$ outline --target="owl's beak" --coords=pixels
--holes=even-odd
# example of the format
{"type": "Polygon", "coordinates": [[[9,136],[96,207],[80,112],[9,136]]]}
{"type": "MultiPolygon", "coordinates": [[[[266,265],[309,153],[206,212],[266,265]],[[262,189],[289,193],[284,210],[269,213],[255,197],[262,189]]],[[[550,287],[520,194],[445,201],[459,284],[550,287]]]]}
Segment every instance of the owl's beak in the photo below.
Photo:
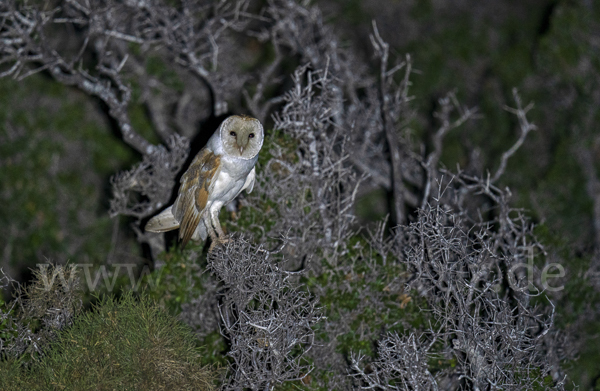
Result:
{"type": "Polygon", "coordinates": [[[242,155],[245,148],[248,144],[248,140],[242,140],[238,139],[237,142],[238,148],[240,152],[240,155],[242,155]]]}

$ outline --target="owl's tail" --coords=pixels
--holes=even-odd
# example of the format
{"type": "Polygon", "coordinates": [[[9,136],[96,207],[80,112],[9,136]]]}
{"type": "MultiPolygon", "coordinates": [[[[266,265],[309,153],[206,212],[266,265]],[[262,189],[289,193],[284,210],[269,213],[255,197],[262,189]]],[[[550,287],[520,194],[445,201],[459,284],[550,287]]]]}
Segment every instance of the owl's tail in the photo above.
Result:
{"type": "Polygon", "coordinates": [[[152,232],[165,232],[173,230],[179,228],[179,222],[175,218],[172,212],[172,205],[160,213],[149,220],[145,227],[145,231],[152,232]]]}

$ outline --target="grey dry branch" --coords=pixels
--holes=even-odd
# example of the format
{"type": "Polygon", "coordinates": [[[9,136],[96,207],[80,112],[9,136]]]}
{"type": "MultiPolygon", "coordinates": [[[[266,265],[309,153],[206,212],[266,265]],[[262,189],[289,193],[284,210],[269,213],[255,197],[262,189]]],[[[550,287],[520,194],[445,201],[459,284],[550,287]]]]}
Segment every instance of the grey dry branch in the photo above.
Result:
{"type": "Polygon", "coordinates": [[[124,83],[120,73],[128,57],[116,58],[110,49],[110,39],[102,35],[104,28],[113,20],[102,16],[110,15],[109,9],[98,8],[95,13],[74,1],[68,2],[61,8],[50,1],[44,2],[44,7],[37,8],[10,0],[0,5],[0,22],[3,28],[0,33],[0,64],[10,67],[0,74],[3,77],[10,76],[21,79],[42,71],[47,71],[60,83],[76,87],[84,92],[101,100],[108,106],[111,116],[116,120],[123,135],[123,140],[142,154],[153,152],[154,146],[134,131],[127,113],[127,107],[131,97],[131,92],[128,86],[124,83]],[[79,50],[68,57],[60,54],[61,47],[54,36],[56,27],[63,24],[87,25],[90,31],[80,44],[79,50]],[[99,61],[94,70],[96,74],[83,67],[82,57],[91,39],[99,61]]]}
{"type": "MultiPolygon", "coordinates": [[[[551,360],[543,353],[544,337],[553,326],[553,310],[549,314],[529,304],[520,288],[511,284],[510,267],[521,255],[511,246],[504,248],[496,242],[500,239],[491,235],[484,228],[466,233],[454,213],[437,206],[421,211],[418,222],[409,225],[407,234],[414,245],[402,246],[403,256],[415,276],[409,286],[419,291],[427,300],[431,313],[441,329],[437,336],[447,344],[447,348],[459,364],[459,379],[466,379],[473,389],[531,389],[542,384],[544,377],[552,372],[551,360]]],[[[519,239],[521,245],[526,246],[527,227],[519,239]]],[[[502,241],[510,243],[511,231],[504,231],[502,241]]],[[[516,227],[520,222],[505,217],[516,227]]],[[[558,382],[557,389],[563,387],[558,382]]]]}
{"type": "Polygon", "coordinates": [[[185,162],[189,151],[189,140],[174,134],[168,142],[168,149],[160,144],[154,153],[144,156],[142,162],[138,164],[128,171],[117,174],[110,179],[113,189],[113,197],[109,214],[113,217],[119,215],[126,215],[133,216],[139,219],[144,218],[165,205],[166,201],[170,198],[177,174],[185,162]],[[140,195],[146,199],[140,199],[140,195]]]}
{"type": "Polygon", "coordinates": [[[4,359],[8,357],[19,357],[27,354],[30,358],[36,359],[43,354],[48,345],[54,338],[58,331],[71,325],[75,315],[79,313],[83,304],[83,292],[80,279],[77,273],[76,266],[71,265],[61,266],[40,265],[38,270],[33,270],[33,280],[29,285],[23,286],[16,283],[15,298],[8,306],[9,312],[0,311],[1,321],[6,323],[8,333],[0,339],[0,357],[4,359]],[[35,329],[36,323],[41,324],[35,329]]]}
{"type": "Polygon", "coordinates": [[[247,12],[249,1],[245,0],[216,2],[206,1],[183,2],[180,9],[155,1],[132,2],[131,6],[138,25],[130,34],[135,36],[135,41],[147,45],[159,45],[164,48],[176,63],[189,72],[203,81],[208,88],[212,97],[212,102],[214,115],[218,116],[228,111],[227,100],[228,96],[235,87],[240,87],[243,82],[234,83],[235,74],[229,75],[228,80],[223,80],[223,70],[218,70],[218,62],[220,51],[219,42],[228,30],[240,31],[245,29],[246,25],[251,19],[251,14],[247,12]]]}
{"type": "Polygon", "coordinates": [[[519,123],[520,136],[512,147],[503,153],[499,168],[490,180],[491,183],[496,182],[503,174],[506,168],[508,159],[518,150],[523,143],[529,132],[536,129],[536,126],[530,123],[527,118],[527,114],[533,107],[533,103],[531,103],[525,107],[522,107],[522,102],[520,97],[516,88],[512,90],[514,101],[515,99],[516,108],[505,107],[506,110],[516,115],[519,123]]]}
{"type": "Polygon", "coordinates": [[[225,389],[230,390],[250,389],[255,390],[272,390],[276,385],[286,381],[301,379],[309,374],[312,368],[304,361],[314,342],[313,326],[321,319],[316,300],[296,283],[297,276],[283,270],[270,259],[270,253],[263,248],[254,245],[242,238],[234,238],[225,247],[211,253],[209,264],[209,268],[223,284],[219,308],[222,320],[222,333],[230,341],[230,351],[226,354],[232,358],[231,375],[225,389]]]}
{"type": "MultiPolygon", "coordinates": [[[[137,53],[176,61],[183,73],[202,80],[212,101],[212,115],[218,115],[227,111],[226,99],[243,84],[243,80],[232,78],[238,72],[222,66],[217,72],[219,54],[231,50],[219,50],[219,44],[229,30],[243,30],[249,16],[246,11],[249,1],[225,2],[196,1],[183,3],[179,9],[159,1],[123,2],[108,0],[91,2],[82,0],[54,1],[50,0],[32,4],[10,0],[0,5],[0,77],[12,77],[19,80],[42,71],[47,72],[60,83],[78,88],[86,94],[98,98],[106,105],[109,115],[116,123],[124,141],[142,155],[144,161],[132,169],[113,178],[114,199],[111,205],[111,214],[131,215],[140,219],[156,211],[169,200],[176,176],[187,156],[188,142],[172,130],[171,122],[186,127],[186,120],[165,118],[166,105],[152,96],[158,91],[160,97],[168,102],[175,100],[178,107],[179,117],[190,99],[199,94],[177,94],[144,70],[146,60],[137,53]],[[146,90],[145,98],[150,118],[157,132],[168,148],[151,144],[132,124],[130,113],[132,97],[132,82],[141,84],[146,90]],[[223,77],[230,72],[231,77],[223,77]]],[[[193,82],[188,82],[189,89],[197,88],[193,82]]]]}
{"type": "Polygon", "coordinates": [[[447,96],[439,100],[440,108],[434,115],[440,122],[440,126],[433,136],[432,142],[433,146],[433,150],[428,155],[423,164],[426,174],[426,178],[420,206],[422,210],[430,201],[431,190],[436,184],[440,180],[438,168],[443,149],[443,144],[444,138],[451,130],[459,127],[475,115],[476,109],[470,109],[461,106],[454,93],[449,93],[447,96]],[[450,115],[455,111],[458,113],[459,117],[453,120],[450,115]]]}
{"type": "Polygon", "coordinates": [[[346,241],[354,217],[351,212],[362,178],[355,174],[347,162],[349,155],[347,149],[348,135],[336,126],[334,117],[337,113],[330,107],[337,104],[338,95],[334,91],[335,82],[328,70],[310,70],[306,67],[301,67],[293,75],[293,88],[284,95],[285,106],[275,114],[275,128],[294,138],[296,159],[289,161],[282,147],[275,143],[268,152],[274,157],[257,173],[262,193],[257,201],[249,196],[249,202],[259,208],[264,199],[277,200],[277,206],[267,215],[272,216],[273,233],[286,232],[295,251],[294,258],[301,260],[319,251],[326,251],[329,262],[335,263],[346,241]]]}
{"type": "Polygon", "coordinates": [[[403,148],[399,133],[402,129],[402,124],[397,123],[407,119],[404,115],[408,101],[409,78],[412,66],[409,55],[406,60],[389,70],[389,46],[381,37],[374,21],[373,23],[373,35],[371,35],[371,41],[377,56],[380,60],[379,89],[381,106],[380,111],[381,119],[389,151],[393,210],[392,216],[394,225],[405,224],[406,218],[405,203],[404,199],[405,189],[401,167],[401,156],[403,148]],[[390,89],[394,81],[394,74],[404,67],[405,71],[402,83],[395,91],[390,89]]]}
{"type": "MultiPolygon", "coordinates": [[[[279,64],[280,53],[288,53],[298,58],[298,63],[314,72],[325,70],[330,80],[327,84],[329,99],[327,103],[331,109],[331,126],[325,127],[345,136],[347,147],[354,152],[347,157],[358,172],[368,175],[369,188],[374,185],[391,188],[389,159],[384,158],[387,152],[383,148],[385,137],[381,114],[381,96],[376,85],[376,79],[368,70],[368,64],[349,48],[345,48],[330,26],[324,22],[320,10],[316,7],[308,7],[293,1],[271,1],[264,13],[268,21],[265,29],[250,33],[263,42],[268,42],[275,47],[276,55],[273,65],[279,64]]],[[[401,169],[415,172],[415,167],[411,167],[409,162],[404,162],[401,169]]],[[[406,194],[407,199],[415,200],[413,194],[406,194]]],[[[413,113],[406,112],[407,117],[413,113]]],[[[281,96],[274,97],[279,101],[281,96]]],[[[258,111],[254,115],[262,115],[258,111]]],[[[270,73],[273,68],[267,68],[270,73]]],[[[413,174],[405,176],[412,178],[413,174]]]]}
{"type": "MultiPolygon", "coordinates": [[[[390,290],[398,289],[417,294],[427,302],[419,311],[431,322],[425,331],[406,322],[404,335],[389,333],[378,343],[377,357],[370,360],[358,352],[351,357],[353,377],[363,389],[400,390],[472,389],[477,390],[517,390],[543,387],[560,390],[564,388],[564,376],[556,364],[560,362],[560,342],[553,324],[554,308],[551,302],[546,309],[530,305],[530,295],[515,276],[512,266],[521,260],[525,250],[514,245],[514,241],[531,250],[539,246],[531,235],[531,228],[519,214],[500,214],[501,226],[511,226],[513,229],[498,229],[495,235],[488,224],[478,225],[458,218],[460,210],[457,206],[440,202],[455,199],[450,193],[469,193],[459,180],[443,189],[438,187],[437,205],[420,210],[416,222],[397,230],[393,237],[386,239],[378,233],[371,235],[372,247],[382,254],[388,254],[384,262],[398,262],[407,268],[409,278],[388,284],[390,290]],[[436,360],[439,364],[452,361],[457,365],[430,366],[436,360]],[[545,379],[551,375],[555,383],[550,387],[545,379]]],[[[500,203],[505,203],[505,195],[497,194],[500,203]]]]}
{"type": "MultiPolygon", "coordinates": [[[[464,305],[452,313],[428,311],[437,331],[429,331],[430,340],[445,341],[445,359],[455,358],[462,365],[456,370],[445,369],[423,374],[422,385],[434,389],[440,384],[449,389],[464,387],[517,387],[541,383],[544,373],[552,373],[559,390],[562,379],[551,356],[546,362],[540,358],[547,347],[544,336],[552,326],[552,320],[529,306],[530,296],[522,291],[523,268],[513,277],[503,272],[535,255],[543,255],[543,248],[533,239],[532,227],[520,212],[508,207],[509,193],[501,190],[488,181],[459,172],[457,176],[438,167],[445,134],[474,117],[475,109],[463,108],[452,94],[440,101],[440,128],[433,134],[433,151],[424,158],[414,152],[405,132],[414,116],[409,106],[408,88],[411,71],[407,61],[389,69],[385,41],[375,32],[373,41],[381,60],[380,85],[375,84],[372,76],[362,74],[363,63],[339,47],[316,47],[328,33],[319,22],[318,13],[311,9],[301,13],[284,1],[282,8],[288,12],[279,16],[294,29],[299,25],[311,24],[295,37],[309,36],[304,45],[290,44],[309,63],[295,71],[292,88],[284,95],[285,105],[275,113],[276,128],[294,140],[293,159],[284,146],[273,143],[268,153],[273,157],[262,171],[261,192],[247,198],[250,205],[259,208],[265,198],[277,204],[265,213],[274,224],[268,231],[263,229],[263,238],[290,228],[290,255],[301,260],[323,251],[331,274],[340,273],[351,280],[357,276],[365,282],[360,291],[350,284],[337,284],[332,280],[314,292],[319,297],[326,297],[329,288],[356,295],[360,304],[352,311],[332,310],[334,320],[327,319],[322,326],[327,342],[313,348],[312,358],[317,366],[334,371],[325,387],[351,390],[354,386],[338,374],[348,370],[343,361],[338,337],[358,332],[354,326],[361,312],[370,309],[388,312],[385,294],[368,287],[386,272],[375,260],[409,266],[410,286],[426,299],[439,304],[441,300],[427,278],[441,274],[438,290],[448,285],[464,305]],[[436,228],[423,234],[443,247],[450,243],[453,249],[477,260],[438,265],[427,260],[418,261],[408,248],[417,248],[420,236],[413,232],[409,240],[399,234],[390,241],[382,234],[372,235],[371,252],[359,251],[348,259],[353,207],[360,188],[351,183],[359,183],[357,172],[366,174],[362,187],[378,186],[391,190],[406,183],[412,185],[394,193],[403,204],[423,208],[417,223],[428,225],[428,204],[434,200],[444,212],[437,216],[449,225],[453,216],[462,218],[455,229],[475,234],[479,244],[469,247],[464,240],[451,240],[436,228]],[[492,338],[496,334],[508,333],[517,325],[524,334],[521,339],[511,335],[483,349],[460,343],[468,339],[482,343],[478,338],[492,338]],[[499,275],[505,283],[512,277],[519,289],[496,292],[499,275]],[[354,273],[358,262],[368,263],[370,272],[354,273]],[[477,257],[475,249],[481,242],[491,253],[477,257]],[[398,85],[391,76],[400,69],[406,72],[398,85]],[[392,172],[393,159],[385,155],[396,152],[397,178],[392,172]],[[526,372],[539,364],[544,369],[539,373],[526,372]],[[392,135],[395,147],[382,148],[389,140],[392,135]],[[503,307],[503,294],[511,301],[509,307],[503,307]],[[334,248],[330,247],[330,233],[335,233],[334,248]],[[508,348],[506,357],[497,357],[504,347],[508,348]],[[470,329],[467,339],[459,327],[470,329]],[[326,49],[327,56],[316,55],[326,49]],[[356,72],[346,72],[353,65],[356,72]],[[433,190],[438,183],[437,195],[433,190]]],[[[518,100],[517,114],[525,128],[517,144],[504,155],[504,163],[520,146],[531,127],[518,100]]],[[[363,323],[359,325],[361,340],[376,340],[378,331],[363,323]]],[[[390,372],[385,381],[379,378],[382,388],[399,383],[403,372],[390,372]]],[[[407,278],[398,275],[386,287],[388,291],[399,289],[407,278]]],[[[312,261],[308,267],[318,275],[325,270],[317,263],[312,261]]],[[[412,389],[419,379],[405,380],[405,389],[412,389]]],[[[423,333],[406,323],[405,327],[415,336],[423,333]]],[[[445,250],[430,255],[443,256],[445,250]]],[[[416,351],[425,351],[422,344],[416,351]]],[[[380,360],[390,360],[391,354],[380,360]]]]}
{"type": "MultiPolygon", "coordinates": [[[[2,326],[5,333],[14,335],[17,331],[18,325],[13,312],[16,306],[16,302],[13,301],[10,306],[5,306],[4,308],[0,308],[0,324],[2,326]]],[[[7,355],[15,351],[13,344],[14,339],[4,337],[0,339],[0,359],[5,359],[7,355]]],[[[4,294],[3,290],[16,283],[12,278],[5,273],[3,269],[0,268],[0,294],[4,294]]]]}
{"type": "Polygon", "coordinates": [[[364,356],[353,354],[351,358],[351,364],[354,372],[353,376],[359,381],[362,389],[387,390],[426,390],[438,391],[438,385],[428,368],[428,361],[434,357],[428,351],[436,340],[428,341],[412,333],[404,338],[395,333],[391,333],[378,343],[378,360],[363,366],[364,356]]]}

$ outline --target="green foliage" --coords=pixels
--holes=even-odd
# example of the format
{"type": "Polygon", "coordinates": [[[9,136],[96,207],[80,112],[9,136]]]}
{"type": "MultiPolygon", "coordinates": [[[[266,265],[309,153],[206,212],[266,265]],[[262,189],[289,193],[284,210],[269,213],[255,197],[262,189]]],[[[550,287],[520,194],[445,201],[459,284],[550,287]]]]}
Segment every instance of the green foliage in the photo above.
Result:
{"type": "Polygon", "coordinates": [[[168,390],[212,390],[216,374],[214,370],[201,364],[202,352],[196,345],[195,337],[189,328],[164,311],[147,297],[141,296],[138,301],[132,293],[127,293],[118,301],[108,296],[100,299],[93,310],[77,317],[72,326],[60,332],[43,358],[29,369],[20,368],[9,362],[3,363],[0,389],[63,390],[168,390]]]}
{"type": "Polygon", "coordinates": [[[181,312],[181,305],[190,301],[204,293],[202,285],[202,281],[210,276],[202,274],[206,266],[206,260],[204,256],[190,256],[190,254],[200,254],[203,244],[199,246],[194,246],[194,242],[190,245],[183,251],[175,245],[170,251],[162,254],[159,260],[164,263],[161,267],[142,277],[140,282],[142,287],[146,288],[148,295],[173,314],[177,314],[181,312]]]}
{"type": "MultiPolygon", "coordinates": [[[[398,290],[402,280],[408,276],[402,264],[389,260],[385,262],[381,254],[376,253],[362,236],[357,235],[350,240],[352,250],[341,261],[344,265],[333,266],[324,261],[321,274],[311,274],[302,280],[310,292],[319,292],[319,300],[328,323],[344,324],[341,328],[348,330],[336,336],[337,344],[336,351],[346,359],[350,358],[351,353],[360,353],[374,359],[376,353],[376,345],[382,334],[389,332],[402,333],[408,325],[417,329],[427,326],[428,314],[425,310],[427,306],[426,302],[414,292],[406,293],[398,290]]],[[[317,383],[328,384],[329,369],[325,368],[316,368],[311,374],[310,379],[296,385],[304,389],[318,390],[317,383]]],[[[321,324],[315,329],[317,340],[321,343],[330,343],[331,333],[321,324]]]]}
{"type": "Polygon", "coordinates": [[[6,303],[0,298],[0,311],[6,318],[0,321],[0,340],[4,341],[4,342],[13,340],[16,336],[16,332],[9,326],[9,319],[14,317],[14,310],[8,308],[6,303]]]}
{"type": "Polygon", "coordinates": [[[106,213],[99,210],[103,203],[108,177],[126,164],[131,163],[133,156],[120,140],[110,133],[95,116],[94,107],[84,102],[93,102],[71,89],[37,75],[18,82],[6,79],[0,79],[0,189],[0,202],[3,206],[0,212],[0,235],[3,239],[4,257],[13,266],[24,268],[50,259],[63,258],[81,261],[98,261],[98,256],[109,252],[112,225],[106,213]]]}
{"type": "MultiPolygon", "coordinates": [[[[181,314],[183,305],[191,303],[195,299],[207,293],[205,286],[211,278],[210,274],[204,272],[206,268],[206,256],[203,252],[204,243],[196,244],[191,241],[183,252],[175,243],[169,251],[158,256],[162,266],[151,271],[145,265],[142,269],[134,286],[128,276],[120,276],[117,285],[125,292],[131,289],[152,299],[163,309],[173,316],[181,314]]],[[[206,365],[224,365],[228,362],[225,357],[226,349],[226,344],[225,340],[218,330],[199,337],[199,344],[203,345],[202,363],[206,365]]]]}

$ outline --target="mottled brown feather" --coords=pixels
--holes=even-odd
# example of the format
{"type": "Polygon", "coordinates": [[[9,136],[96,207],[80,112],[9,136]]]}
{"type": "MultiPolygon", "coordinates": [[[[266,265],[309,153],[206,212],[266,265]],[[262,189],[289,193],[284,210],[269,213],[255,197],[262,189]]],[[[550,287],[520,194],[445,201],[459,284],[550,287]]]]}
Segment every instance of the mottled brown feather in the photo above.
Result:
{"type": "Polygon", "coordinates": [[[179,235],[183,249],[191,238],[202,218],[205,207],[206,208],[209,194],[220,165],[220,157],[207,149],[202,149],[194,159],[190,166],[181,179],[180,184],[179,195],[174,204],[173,209],[173,214],[180,223],[180,231],[179,235]]]}

